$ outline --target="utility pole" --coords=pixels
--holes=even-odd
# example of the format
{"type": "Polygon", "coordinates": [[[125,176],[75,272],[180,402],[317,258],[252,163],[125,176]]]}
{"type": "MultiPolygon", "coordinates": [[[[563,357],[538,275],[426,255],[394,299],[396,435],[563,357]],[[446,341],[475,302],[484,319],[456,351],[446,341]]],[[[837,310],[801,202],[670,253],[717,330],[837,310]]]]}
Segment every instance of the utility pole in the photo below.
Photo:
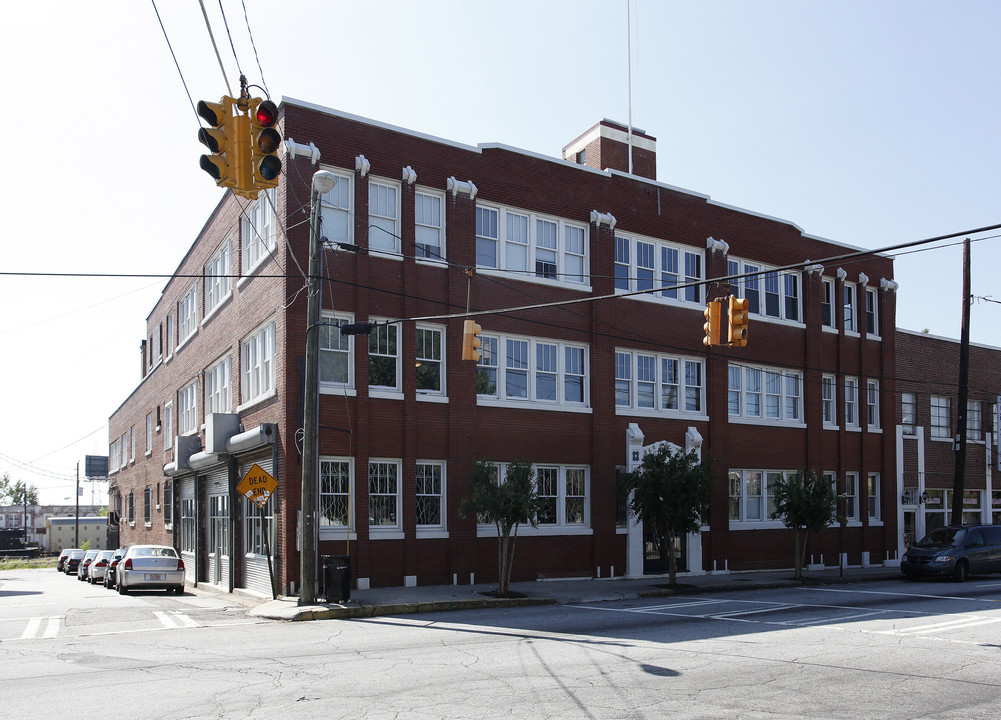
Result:
{"type": "Polygon", "coordinates": [[[957,434],[955,452],[955,464],[951,519],[951,523],[955,525],[962,524],[963,499],[965,483],[968,390],[969,378],[970,309],[971,301],[970,274],[970,241],[968,237],[964,242],[963,261],[963,297],[959,371],[959,383],[957,417],[957,434]]]}
{"type": "Polygon", "coordinates": [[[317,538],[316,513],[319,455],[318,450],[319,406],[318,383],[319,359],[319,324],[321,316],[320,277],[320,256],[322,252],[320,230],[321,219],[320,198],[334,187],[337,178],[331,172],[320,170],[313,174],[311,187],[310,248],[309,254],[304,393],[303,459],[301,493],[300,552],[300,576],[299,605],[310,605],[316,602],[317,576],[316,542],[317,538]]]}
{"type": "Polygon", "coordinates": [[[80,544],[79,537],[79,503],[80,491],[79,468],[79,462],[77,462],[76,467],[76,511],[75,516],[76,520],[75,525],[75,540],[74,547],[79,548],[80,544]]]}

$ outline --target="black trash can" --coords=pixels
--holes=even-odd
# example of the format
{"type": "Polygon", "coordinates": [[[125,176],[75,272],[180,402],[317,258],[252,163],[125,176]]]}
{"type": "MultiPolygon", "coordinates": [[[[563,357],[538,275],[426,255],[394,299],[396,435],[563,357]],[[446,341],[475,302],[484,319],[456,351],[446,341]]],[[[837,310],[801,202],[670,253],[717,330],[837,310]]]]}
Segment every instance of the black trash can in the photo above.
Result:
{"type": "Polygon", "coordinates": [[[350,555],[323,555],[322,559],[323,565],[322,573],[323,577],[324,595],[328,603],[343,603],[350,600],[351,573],[350,555]]]}

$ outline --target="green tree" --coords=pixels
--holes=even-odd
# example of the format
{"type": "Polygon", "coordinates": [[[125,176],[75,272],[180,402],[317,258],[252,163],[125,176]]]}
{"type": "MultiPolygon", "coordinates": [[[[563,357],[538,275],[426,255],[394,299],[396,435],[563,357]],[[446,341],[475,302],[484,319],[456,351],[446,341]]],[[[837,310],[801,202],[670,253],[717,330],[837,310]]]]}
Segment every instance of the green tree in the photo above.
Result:
{"type": "Polygon", "coordinates": [[[673,538],[678,534],[698,532],[708,511],[712,486],[711,464],[706,460],[701,460],[695,452],[671,452],[671,448],[665,443],[655,451],[645,454],[641,465],[626,477],[626,490],[634,491],[630,507],[643,523],[651,528],[668,543],[669,580],[672,585],[676,582],[677,560],[673,551],[673,538]]]}
{"type": "Polygon", "coordinates": [[[818,533],[837,520],[837,495],[831,483],[820,477],[813,470],[802,470],[787,478],[785,477],[769,485],[769,491],[775,499],[775,510],[771,513],[771,518],[781,518],[785,526],[793,530],[795,579],[801,580],[809,532],[818,533]]]}
{"type": "Polygon", "coordinates": [[[24,481],[20,481],[12,482],[9,474],[5,473],[0,480],[0,505],[39,505],[38,489],[35,485],[27,486],[24,481]],[[28,496],[25,500],[25,494],[28,496]]]}
{"type": "Polygon", "coordinates": [[[535,481],[535,471],[530,463],[519,461],[508,464],[504,482],[499,482],[497,465],[479,460],[475,465],[470,477],[469,493],[460,504],[460,516],[476,515],[479,523],[495,523],[498,536],[498,559],[499,595],[508,594],[518,529],[521,524],[526,522],[535,527],[538,508],[538,499],[535,481]]]}

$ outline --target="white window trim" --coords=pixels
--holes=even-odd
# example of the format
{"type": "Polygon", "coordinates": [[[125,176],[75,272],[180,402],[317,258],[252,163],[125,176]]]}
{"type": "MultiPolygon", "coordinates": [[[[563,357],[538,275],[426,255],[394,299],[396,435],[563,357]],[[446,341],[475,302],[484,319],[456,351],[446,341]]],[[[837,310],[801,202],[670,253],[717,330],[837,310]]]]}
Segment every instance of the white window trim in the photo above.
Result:
{"type": "Polygon", "coordinates": [[[278,347],[276,318],[272,317],[260,325],[240,341],[240,385],[241,389],[240,396],[242,402],[238,410],[246,408],[275,396],[277,381],[277,359],[278,347]],[[258,342],[258,338],[267,333],[270,326],[273,343],[270,348],[271,354],[269,377],[269,387],[265,390],[259,391],[257,395],[248,396],[249,390],[247,386],[249,384],[248,371],[249,365],[245,356],[245,351],[251,342],[258,342]]]}
{"type": "MultiPolygon", "coordinates": [[[[678,251],[677,283],[681,286],[691,281],[686,274],[685,253],[691,254],[699,258],[701,276],[697,280],[704,280],[706,273],[706,261],[704,249],[670,242],[629,232],[614,232],[615,238],[627,240],[629,244],[628,280],[629,290],[615,287],[615,293],[633,292],[639,289],[638,272],[639,274],[637,243],[644,243],[653,245],[654,262],[652,284],[653,288],[666,287],[662,276],[668,271],[662,265],[663,248],[678,251]]],[[[630,298],[664,304],[691,307],[703,304],[704,293],[701,287],[697,287],[698,300],[686,300],[687,288],[677,290],[678,298],[667,297],[662,293],[651,292],[632,296],[630,298]]],[[[615,240],[611,251],[615,253],[615,240]]],[[[613,268],[616,263],[613,255],[613,268]]]]}
{"type": "MultiPolygon", "coordinates": [[[[629,406],[615,405],[616,415],[623,415],[649,417],[677,417],[692,420],[708,420],[706,396],[706,373],[704,359],[621,348],[615,348],[615,354],[625,354],[630,356],[630,402],[629,406]],[[654,357],[655,362],[656,378],[654,382],[654,408],[638,407],[638,359],[640,355],[654,357]],[[662,392],[664,383],[660,373],[665,359],[677,361],[679,366],[679,409],[662,409],[662,392]],[[685,381],[686,362],[694,362],[700,364],[701,370],[700,403],[703,408],[699,411],[685,410],[686,392],[688,387],[685,381]]],[[[618,378],[613,378],[614,383],[618,383],[618,378]]]]}
{"type": "Polygon", "coordinates": [[[173,416],[173,402],[167,402],[164,406],[164,451],[173,448],[173,442],[174,426],[175,420],[173,416]]]}
{"type": "Polygon", "coordinates": [[[854,376],[846,376],[844,380],[843,389],[843,411],[846,430],[856,432],[861,431],[861,419],[860,415],[861,411],[860,388],[859,378],[854,376]],[[849,382],[854,382],[854,400],[850,403],[850,399],[848,390],[849,386],[849,382]],[[854,421],[850,423],[849,418],[848,408],[850,404],[854,406],[854,421]]]}
{"type": "MultiPolygon", "coordinates": [[[[402,460],[398,458],[379,458],[373,457],[368,460],[366,476],[366,481],[368,489],[369,500],[371,504],[370,477],[372,464],[378,464],[396,465],[396,491],[395,495],[396,507],[396,525],[386,525],[368,526],[370,540],[393,539],[404,539],[403,524],[403,506],[402,501],[404,480],[402,470],[402,460]]],[[[365,515],[371,515],[367,511],[365,515]]]]}
{"type": "Polygon", "coordinates": [[[866,394],[867,430],[870,432],[882,432],[881,426],[880,389],[880,385],[879,380],[869,378],[866,382],[866,394]],[[874,388],[875,392],[875,424],[869,422],[870,392],[874,388]]]}
{"type": "Polygon", "coordinates": [[[879,341],[883,339],[878,331],[880,327],[879,302],[878,289],[866,287],[863,294],[866,305],[865,311],[866,321],[866,338],[879,341]],[[877,332],[873,333],[868,332],[868,300],[871,294],[873,298],[873,308],[874,322],[877,332]]]}
{"type": "Polygon", "coordinates": [[[830,293],[830,323],[823,323],[823,314],[821,317],[822,330],[828,332],[838,333],[837,313],[839,309],[843,310],[837,301],[837,286],[834,278],[822,278],[822,289],[821,287],[822,296],[821,301],[823,305],[823,297],[829,287],[830,293]]]}
{"type": "Polygon", "coordinates": [[[415,214],[414,218],[415,230],[415,243],[414,252],[415,260],[420,263],[440,266],[447,263],[446,232],[446,206],[445,193],[423,186],[418,185],[415,190],[415,214]],[[427,224],[417,224],[416,217],[417,195],[431,196],[437,198],[440,204],[440,225],[438,229],[440,242],[438,253],[439,257],[419,257],[416,242],[416,228],[421,227],[435,227],[427,224]]]}
{"type": "MultiPolygon", "coordinates": [[[[366,242],[370,254],[397,259],[402,259],[401,248],[401,218],[402,198],[401,183],[385,178],[370,175],[368,185],[369,198],[368,207],[369,211],[368,228],[366,235],[366,242]],[[395,226],[392,233],[393,249],[375,248],[371,242],[373,230],[383,230],[371,222],[373,217],[372,210],[372,191],[375,186],[390,188],[395,192],[395,204],[393,220],[395,226]]],[[[381,219],[388,219],[388,216],[377,216],[381,219]]]]}
{"type": "Polygon", "coordinates": [[[837,407],[838,408],[838,390],[837,376],[832,374],[823,374],[821,386],[821,400],[822,418],[823,428],[831,430],[839,430],[837,407]],[[823,397],[824,381],[829,380],[833,392],[833,396],[830,401],[833,410],[834,422],[830,422],[823,418],[823,405],[825,401],[823,397]]]}
{"type": "Polygon", "coordinates": [[[934,407],[933,404],[936,399],[943,399],[947,401],[948,417],[949,425],[946,429],[946,435],[939,435],[935,434],[936,429],[942,427],[934,424],[935,415],[932,411],[929,417],[929,431],[928,436],[931,441],[946,442],[952,443],[954,441],[952,429],[952,414],[951,407],[952,405],[951,398],[946,396],[931,395],[929,401],[929,405],[930,409],[934,407]]]}
{"type": "MultiPolygon", "coordinates": [[[[231,413],[233,404],[233,390],[232,357],[228,352],[211,364],[204,372],[204,396],[203,401],[206,416],[212,413],[231,413]],[[215,376],[217,369],[226,365],[228,362],[228,381],[227,390],[229,397],[228,407],[219,407],[218,409],[213,405],[210,409],[209,378],[215,376]]],[[[214,398],[218,394],[218,388],[215,388],[210,396],[214,398]]]]}
{"type": "Polygon", "coordinates": [[[197,282],[192,282],[188,289],[178,302],[178,325],[179,341],[174,350],[175,353],[180,351],[197,333],[199,328],[198,311],[198,289],[197,282]],[[181,316],[181,304],[186,302],[190,298],[191,307],[185,318],[190,318],[190,331],[183,337],[180,335],[184,321],[181,316]]]}
{"type": "Polygon", "coordinates": [[[901,393],[901,430],[903,436],[912,438],[917,435],[917,393],[905,391],[901,393]],[[905,404],[910,406],[912,410],[912,422],[908,423],[904,421],[904,414],[903,410],[905,403],[905,399],[909,396],[911,401],[905,404]]]}
{"type": "MultiPolygon", "coordinates": [[[[562,518],[565,512],[566,484],[566,469],[583,469],[585,473],[585,488],[583,518],[583,524],[575,524],[569,525],[560,523],[540,525],[533,527],[528,523],[521,524],[518,529],[518,537],[571,536],[589,536],[594,534],[591,525],[591,478],[590,467],[586,465],[550,463],[541,462],[533,464],[533,470],[538,467],[558,469],[557,517],[562,518]]],[[[495,523],[481,523],[477,522],[477,537],[499,537],[495,523]]],[[[497,466],[499,482],[504,482],[509,462],[492,463],[497,466]]]]}
{"type": "Polygon", "coordinates": [[[440,467],[441,479],[440,510],[441,523],[437,525],[416,525],[416,538],[425,539],[435,538],[442,539],[450,537],[447,526],[448,517],[447,512],[447,462],[443,460],[417,459],[416,465],[431,465],[440,467]]]}
{"type": "MultiPolygon", "coordinates": [[[[369,375],[366,380],[369,390],[369,396],[390,399],[402,399],[403,395],[402,368],[403,362],[403,328],[401,323],[392,323],[381,327],[394,327],[396,331],[396,355],[380,355],[376,357],[396,357],[396,371],[395,386],[381,385],[371,385],[371,360],[372,354],[370,346],[366,348],[366,352],[369,356],[369,375]]],[[[371,317],[370,322],[381,324],[386,322],[387,318],[379,318],[371,317]]],[[[368,337],[372,337],[371,333],[368,337]]]]}
{"type": "Polygon", "coordinates": [[[277,219],[271,203],[277,203],[275,189],[270,189],[263,192],[255,202],[247,207],[241,220],[240,278],[236,287],[241,287],[252,278],[255,272],[270,259],[277,247],[277,219]],[[248,251],[251,242],[260,245],[260,252],[257,257],[249,260],[250,255],[248,251]],[[270,196],[272,202],[267,202],[270,196]]]}
{"type": "MultiPolygon", "coordinates": [[[[757,312],[749,309],[748,315],[756,322],[761,321],[795,327],[805,327],[804,306],[804,284],[801,272],[780,272],[768,265],[755,261],[729,256],[728,263],[738,263],[738,272],[732,274],[756,273],[758,288],[759,304],[757,312]],[[779,311],[779,317],[768,315],[763,312],[765,304],[765,285],[766,275],[775,273],[778,281],[779,311]],[[786,314],[786,305],[787,299],[785,278],[788,274],[796,277],[799,292],[796,296],[798,319],[787,319],[786,314]],[[749,270],[745,267],[749,264],[757,269],[749,270]]],[[[734,294],[741,298],[746,298],[747,278],[742,278],[731,282],[734,294]]]]}
{"type": "Polygon", "coordinates": [[[356,489],[356,475],[354,458],[347,456],[320,456],[319,462],[347,462],[349,475],[348,490],[348,520],[347,527],[339,527],[321,526],[319,522],[320,500],[320,478],[317,476],[317,518],[318,538],[325,541],[330,540],[357,540],[356,517],[355,507],[357,494],[356,489]]]}
{"type": "Polygon", "coordinates": [[[205,277],[205,315],[200,324],[203,328],[214,315],[218,313],[231,297],[233,293],[232,270],[232,232],[220,245],[204,267],[205,277]],[[226,290],[216,299],[213,305],[209,308],[210,294],[210,284],[223,286],[226,290]],[[220,268],[215,267],[223,258],[228,256],[228,261],[220,268]]]}
{"type": "MultiPolygon", "coordinates": [[[[446,327],[442,325],[425,324],[416,324],[415,330],[435,331],[439,333],[439,348],[440,358],[438,361],[440,365],[439,380],[440,387],[438,390],[416,389],[417,398],[428,399],[435,398],[447,402],[447,384],[446,386],[447,372],[446,362],[447,354],[447,342],[446,327]]],[[[415,350],[415,363],[422,359],[416,356],[415,350]]]]}
{"type": "Polygon", "coordinates": [[[153,440],[154,435],[153,428],[153,414],[151,412],[146,414],[146,447],[145,456],[149,458],[152,454],[153,440]]]}
{"type": "Polygon", "coordinates": [[[739,414],[730,414],[728,409],[728,422],[735,424],[742,424],[791,428],[806,428],[807,424],[804,415],[804,395],[805,385],[802,371],[788,368],[740,363],[729,363],[727,370],[727,384],[728,402],[731,390],[729,386],[729,372],[731,367],[740,367],[740,400],[739,414]],[[758,416],[746,415],[746,369],[757,370],[763,374],[767,372],[778,373],[781,377],[781,390],[779,406],[782,418],[770,418],[765,415],[765,390],[764,377],[762,377],[760,406],[762,410],[762,414],[758,416]],[[786,403],[786,375],[793,375],[798,377],[800,390],[799,401],[799,419],[789,420],[785,419],[786,403]]]}
{"type": "Polygon", "coordinates": [[[497,370],[496,395],[477,395],[477,404],[483,406],[506,407],[529,407],[533,409],[550,409],[564,411],[591,412],[589,393],[590,377],[590,366],[589,347],[583,344],[529,336],[510,334],[484,333],[482,337],[496,338],[498,345],[498,366],[488,366],[497,370]],[[528,366],[526,370],[527,394],[525,398],[515,398],[506,396],[508,366],[503,360],[506,356],[506,345],[508,340],[528,343],[528,366]],[[557,393],[557,401],[536,400],[537,353],[536,348],[539,343],[557,346],[557,369],[556,373],[557,393]],[[579,403],[565,401],[566,361],[566,351],[568,347],[582,349],[584,366],[583,385],[583,401],[579,403]]]}
{"type": "Polygon", "coordinates": [[[729,526],[729,530],[746,530],[780,528],[784,528],[785,524],[781,518],[771,519],[769,515],[769,498],[768,475],[781,473],[785,479],[797,473],[793,470],[746,468],[731,468],[727,474],[727,488],[728,496],[727,509],[729,526]],[[762,520],[747,520],[747,473],[761,473],[762,492],[760,496],[762,520]],[[729,518],[730,482],[730,473],[740,473],[740,482],[739,519],[729,518]]]}
{"type": "Polygon", "coordinates": [[[498,223],[497,250],[497,268],[477,265],[477,273],[512,278],[522,281],[585,291],[590,291],[590,264],[589,225],[556,216],[533,212],[529,210],[487,202],[477,202],[477,207],[496,211],[498,223]],[[535,268],[537,249],[537,220],[557,223],[557,261],[556,278],[548,278],[537,275],[535,268]],[[507,254],[506,216],[509,212],[528,218],[528,236],[526,266],[525,271],[508,269],[507,254]],[[584,229],[583,282],[577,282],[566,279],[566,257],[568,253],[566,248],[565,229],[568,226],[584,229]]]}
{"type": "Polygon", "coordinates": [[[197,379],[193,379],[178,391],[177,410],[177,434],[185,436],[197,434],[199,428],[198,417],[198,396],[197,379]],[[188,422],[190,426],[183,429],[188,422]]]}
{"type": "MultiPolygon", "coordinates": [[[[351,395],[354,396],[355,382],[355,365],[354,361],[355,337],[350,335],[346,337],[348,341],[347,356],[347,383],[330,380],[318,380],[318,384],[321,394],[340,394],[345,390],[349,390],[351,395]]],[[[353,314],[340,313],[325,311],[321,315],[321,322],[328,322],[350,324],[354,322],[353,314]]],[[[319,348],[318,352],[322,355],[323,352],[341,352],[319,348]]]]}
{"type": "Polygon", "coordinates": [[[842,322],[846,336],[856,337],[860,337],[860,328],[858,308],[858,294],[856,284],[852,283],[844,282],[841,296],[838,308],[841,314],[842,322]],[[845,308],[849,306],[844,302],[846,292],[850,301],[852,321],[852,326],[850,329],[845,321],[845,308]]]}
{"type": "Polygon", "coordinates": [[[324,228],[324,234],[331,242],[330,248],[338,252],[345,251],[334,243],[339,242],[354,243],[354,221],[355,185],[353,172],[331,166],[321,165],[321,169],[331,173],[337,178],[336,188],[346,184],[348,189],[347,207],[343,208],[332,204],[328,201],[329,193],[321,195],[321,219],[325,208],[331,211],[346,214],[347,218],[345,233],[345,237],[342,241],[335,238],[329,228],[324,228]]]}
{"type": "Polygon", "coordinates": [[[881,474],[877,472],[866,473],[867,485],[867,496],[866,494],[868,526],[883,526],[883,519],[881,513],[882,488],[881,487],[881,474]],[[869,502],[870,496],[868,491],[869,481],[870,477],[875,477],[875,506],[876,514],[872,515],[869,511],[869,502]]]}

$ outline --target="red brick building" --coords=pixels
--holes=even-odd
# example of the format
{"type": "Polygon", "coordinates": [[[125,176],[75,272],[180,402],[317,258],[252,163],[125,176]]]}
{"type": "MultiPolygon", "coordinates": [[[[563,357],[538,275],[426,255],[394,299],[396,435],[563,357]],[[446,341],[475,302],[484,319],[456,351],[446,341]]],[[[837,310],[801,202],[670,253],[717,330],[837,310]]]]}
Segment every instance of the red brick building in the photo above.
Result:
{"type": "Polygon", "coordinates": [[[299,577],[299,518],[310,178],[321,167],[339,178],[322,200],[323,259],[320,391],[319,555],[348,553],[359,587],[492,581],[497,577],[494,529],[457,513],[473,462],[532,461],[546,506],[536,527],[521,528],[513,577],[603,577],[664,571],[653,539],[626,518],[616,493],[617,473],[636,464],[647,446],[666,441],[711,456],[717,481],[704,531],[679,540],[682,568],[694,573],[792,566],[792,536],[770,513],[770,483],[804,467],[827,474],[847,496],[849,522],[809,541],[812,563],[892,564],[898,553],[895,471],[895,288],[891,258],[871,254],[822,267],[819,262],[855,249],[808,235],[794,225],[656,181],[656,139],[605,120],[563,148],[562,160],[494,144],[471,147],[286,98],[281,107],[283,137],[316,145],[320,159],[285,154],[281,186],[251,203],[227,193],[194,242],[148,318],[140,385],[111,417],[112,494],[121,499],[121,543],[170,542],[182,549],[190,580],[266,592],[269,550],[280,592],[293,593],[299,577]],[[705,302],[731,292],[750,300],[750,337],[745,349],[702,346],[705,302]],[[264,519],[234,488],[255,461],[281,482],[264,519]],[[496,311],[561,301],[574,304],[483,314],[480,362],[461,361],[462,315],[467,311],[496,311]],[[370,336],[340,335],[340,324],[381,321],[370,336]]]}
{"type": "MultiPolygon", "coordinates": [[[[899,522],[903,530],[902,545],[938,527],[951,523],[960,407],[958,381],[960,343],[955,340],[902,330],[897,330],[898,373],[898,401],[896,442],[898,490],[901,501],[899,522]]],[[[1001,348],[971,344],[966,419],[966,456],[963,501],[963,523],[1001,523],[1001,458],[998,451],[998,403],[1001,396],[1001,348]]]]}

